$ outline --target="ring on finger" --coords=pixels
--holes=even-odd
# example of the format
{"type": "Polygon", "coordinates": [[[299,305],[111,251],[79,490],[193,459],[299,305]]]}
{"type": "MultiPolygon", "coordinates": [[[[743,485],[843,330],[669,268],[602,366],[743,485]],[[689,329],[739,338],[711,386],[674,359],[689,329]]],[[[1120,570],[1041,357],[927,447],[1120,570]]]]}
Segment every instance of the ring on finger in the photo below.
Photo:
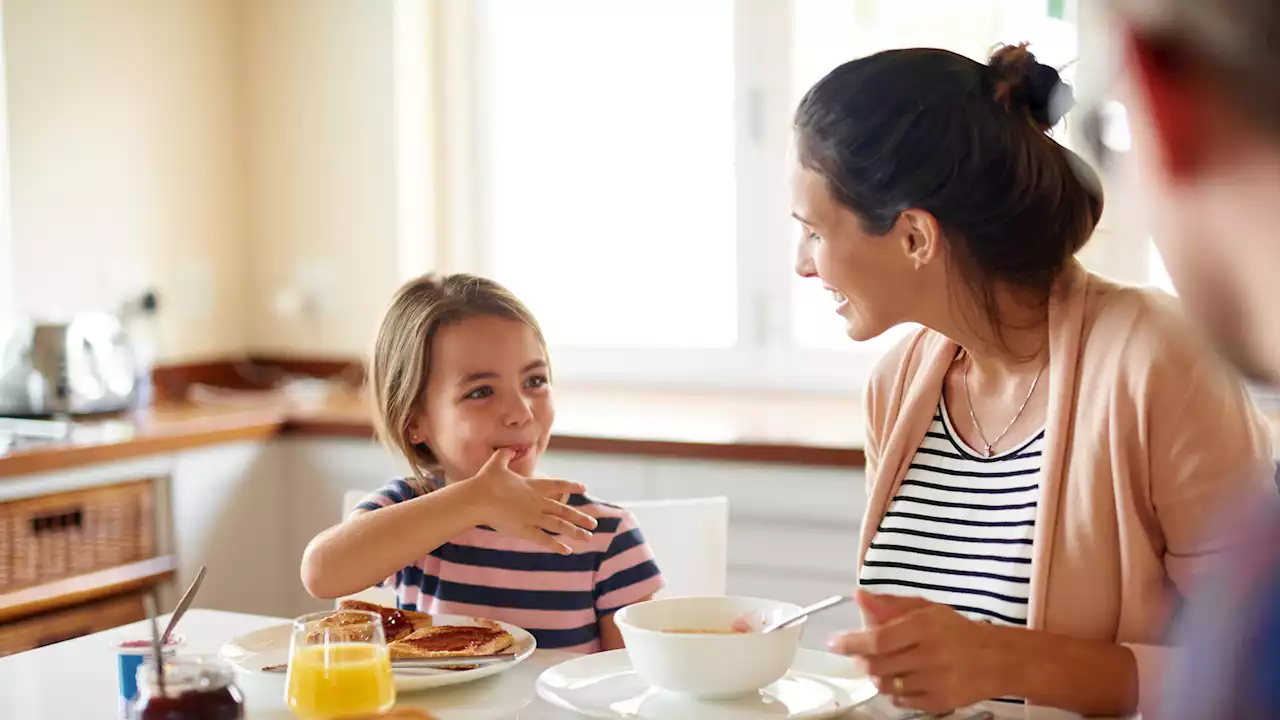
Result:
{"type": "Polygon", "coordinates": [[[905,694],[905,683],[901,675],[895,675],[891,681],[891,685],[894,695],[901,696],[905,694]]]}

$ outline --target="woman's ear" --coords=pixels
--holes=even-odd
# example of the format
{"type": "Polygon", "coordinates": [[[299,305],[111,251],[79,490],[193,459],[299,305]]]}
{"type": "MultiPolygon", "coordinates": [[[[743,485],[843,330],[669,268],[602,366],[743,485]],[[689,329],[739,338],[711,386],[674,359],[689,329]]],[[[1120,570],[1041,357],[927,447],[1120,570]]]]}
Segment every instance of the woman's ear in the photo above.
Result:
{"type": "Polygon", "coordinates": [[[936,218],[926,211],[913,208],[901,212],[894,229],[900,233],[903,252],[914,269],[918,270],[938,260],[941,255],[942,232],[936,218]]]}

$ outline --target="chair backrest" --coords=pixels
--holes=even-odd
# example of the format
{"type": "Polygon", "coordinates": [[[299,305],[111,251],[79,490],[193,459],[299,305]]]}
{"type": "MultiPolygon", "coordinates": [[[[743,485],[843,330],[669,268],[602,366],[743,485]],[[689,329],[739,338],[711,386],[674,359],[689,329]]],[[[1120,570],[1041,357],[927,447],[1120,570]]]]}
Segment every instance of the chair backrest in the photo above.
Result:
{"type": "MultiPolygon", "coordinates": [[[[374,586],[339,599],[335,604],[343,599],[356,599],[389,607],[393,607],[397,604],[394,588],[374,586]]],[[[363,490],[351,490],[344,494],[340,518],[344,519],[369,491],[363,490]]]]}
{"type": "Polygon", "coordinates": [[[683,499],[623,501],[617,503],[634,515],[664,577],[665,587],[656,597],[724,595],[726,590],[728,529],[729,509],[726,496],[683,499]]]}

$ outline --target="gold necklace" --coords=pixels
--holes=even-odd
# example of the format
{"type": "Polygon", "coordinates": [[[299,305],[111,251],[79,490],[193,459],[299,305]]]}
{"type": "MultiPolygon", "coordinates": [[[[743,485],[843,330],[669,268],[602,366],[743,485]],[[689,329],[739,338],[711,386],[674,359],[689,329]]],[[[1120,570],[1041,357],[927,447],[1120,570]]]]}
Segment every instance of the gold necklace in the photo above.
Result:
{"type": "Polygon", "coordinates": [[[1003,431],[992,442],[987,440],[976,417],[974,410],[968,382],[969,369],[972,364],[972,356],[966,352],[966,360],[963,378],[967,401],[972,422],[983,444],[984,457],[991,458],[993,446],[998,443],[1006,435],[1023,413],[1033,394],[1039,379],[1048,361],[1047,357],[1035,376],[1028,392],[1017,412],[1003,431]]]}

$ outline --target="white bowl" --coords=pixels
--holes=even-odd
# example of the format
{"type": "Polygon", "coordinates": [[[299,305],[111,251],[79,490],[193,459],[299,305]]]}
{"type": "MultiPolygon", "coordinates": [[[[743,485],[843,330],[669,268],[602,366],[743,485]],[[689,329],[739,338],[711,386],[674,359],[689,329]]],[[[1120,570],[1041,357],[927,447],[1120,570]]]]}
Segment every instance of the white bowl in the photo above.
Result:
{"type": "Polygon", "coordinates": [[[660,599],[628,606],[616,613],[615,620],[625,642],[632,664],[640,676],[651,685],[668,691],[685,693],[702,698],[728,698],[754,692],[782,678],[794,662],[802,635],[804,619],[790,627],[766,634],[758,631],[766,624],[790,617],[802,608],[794,604],[764,599],[716,596],[660,599]],[[745,615],[756,631],[745,633],[728,633],[735,619],[745,615]],[[673,632],[678,630],[713,631],[705,633],[673,632]]]}

